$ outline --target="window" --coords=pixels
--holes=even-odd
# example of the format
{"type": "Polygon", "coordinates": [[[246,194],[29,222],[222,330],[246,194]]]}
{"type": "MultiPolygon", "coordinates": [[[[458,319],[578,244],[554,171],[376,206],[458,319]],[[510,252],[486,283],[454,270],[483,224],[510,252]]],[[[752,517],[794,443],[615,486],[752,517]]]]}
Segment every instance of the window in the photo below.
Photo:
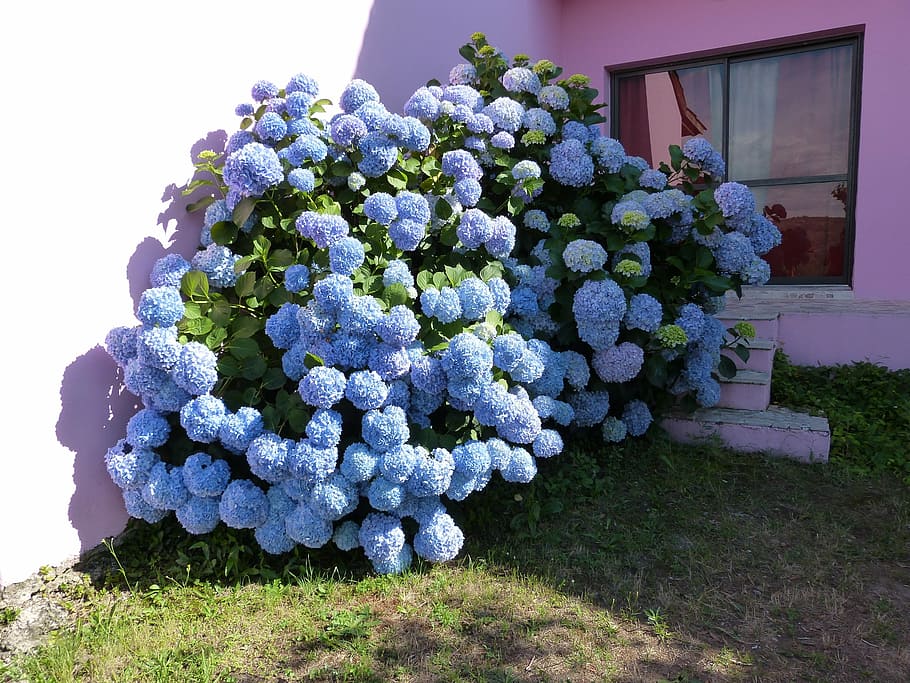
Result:
{"type": "Polygon", "coordinates": [[[853,210],[856,185],[860,35],[781,49],[743,52],[704,60],[613,73],[613,130],[629,154],[642,156],[654,166],[668,160],[667,147],[702,134],[727,160],[727,178],[751,186],[758,208],[782,230],[783,243],[766,256],[772,267],[772,283],[849,283],[852,260],[853,210]]]}

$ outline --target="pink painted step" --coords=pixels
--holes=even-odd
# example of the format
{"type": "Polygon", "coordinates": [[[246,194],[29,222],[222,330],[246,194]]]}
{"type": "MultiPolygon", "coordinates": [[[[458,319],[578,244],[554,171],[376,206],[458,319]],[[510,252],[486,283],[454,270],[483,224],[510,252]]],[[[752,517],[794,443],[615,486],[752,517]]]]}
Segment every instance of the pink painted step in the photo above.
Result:
{"type": "Polygon", "coordinates": [[[780,313],[772,310],[757,310],[745,309],[738,311],[732,306],[716,315],[726,328],[733,327],[737,322],[742,321],[750,322],[755,328],[756,334],[755,338],[776,341],[778,337],[780,313]]]}
{"type": "Polygon", "coordinates": [[[770,389],[771,377],[770,373],[751,370],[739,370],[733,378],[721,380],[721,394],[720,399],[716,407],[721,408],[762,411],[768,407],[770,402],[770,389]]]}
{"type": "Polygon", "coordinates": [[[777,345],[775,341],[764,339],[755,338],[748,341],[749,355],[748,361],[742,361],[738,355],[731,350],[723,350],[722,353],[732,359],[738,370],[753,370],[766,373],[770,375],[772,371],[774,355],[777,345]]]}
{"type": "Polygon", "coordinates": [[[728,448],[742,452],[757,452],[784,457],[803,462],[827,462],[830,449],[830,429],[826,418],[796,412],[777,406],[770,406],[765,410],[736,410],[720,408],[701,409],[691,414],[675,414],[663,419],[661,425],[674,440],[684,443],[697,443],[717,439],[728,448]]]}

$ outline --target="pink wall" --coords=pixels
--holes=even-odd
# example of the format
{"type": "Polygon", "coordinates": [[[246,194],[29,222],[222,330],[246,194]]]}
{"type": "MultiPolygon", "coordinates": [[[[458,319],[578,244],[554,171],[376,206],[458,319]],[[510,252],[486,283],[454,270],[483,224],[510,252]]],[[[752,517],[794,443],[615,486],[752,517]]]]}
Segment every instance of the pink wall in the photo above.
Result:
{"type": "Polygon", "coordinates": [[[559,58],[569,72],[588,73],[609,102],[608,82],[605,67],[739,45],[865,24],[853,290],[858,299],[910,299],[910,276],[906,276],[906,256],[910,249],[910,221],[898,198],[904,194],[905,163],[894,133],[902,131],[910,105],[910,89],[906,88],[910,64],[906,43],[910,22],[909,0],[761,0],[696,0],[684,3],[673,0],[651,0],[647,2],[606,2],[602,0],[563,0],[559,58]]]}

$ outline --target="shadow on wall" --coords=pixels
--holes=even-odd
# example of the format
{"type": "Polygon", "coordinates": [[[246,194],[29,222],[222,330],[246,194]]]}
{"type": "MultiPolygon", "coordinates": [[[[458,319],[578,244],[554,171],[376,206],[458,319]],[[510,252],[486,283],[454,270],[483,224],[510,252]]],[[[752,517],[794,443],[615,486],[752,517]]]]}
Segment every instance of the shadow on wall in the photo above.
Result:
{"type": "Polygon", "coordinates": [[[458,55],[458,49],[469,40],[474,31],[487,31],[492,43],[504,48],[508,35],[496,35],[494,30],[483,27],[498,23],[493,15],[502,12],[509,13],[511,3],[483,3],[483,11],[478,0],[468,0],[458,3],[438,3],[419,0],[374,0],[363,39],[354,77],[366,80],[378,90],[388,110],[400,113],[406,101],[417,88],[434,78],[446,83],[451,67],[464,60],[458,55]]]}
{"type": "MultiPolygon", "coordinates": [[[[60,391],[62,407],[56,427],[57,441],[75,453],[73,478],[75,489],[69,504],[69,521],[78,533],[82,551],[92,548],[104,538],[121,532],[127,519],[119,489],[111,482],[104,465],[104,453],[125,435],[127,422],[140,406],[140,400],[124,389],[122,371],[101,346],[95,346],[70,364],[64,372],[60,391]]],[[[186,186],[171,184],[165,190],[161,201],[168,206],[158,216],[159,235],[147,237],[137,246],[126,267],[126,282],[135,307],[143,291],[149,287],[149,274],[155,262],[166,254],[178,253],[189,259],[196,250],[203,221],[203,213],[189,214],[186,210],[187,205],[205,195],[205,187],[184,198],[182,193],[186,186]]],[[[206,150],[223,151],[227,136],[224,131],[213,131],[191,147],[191,165],[200,152],[206,150]]]]}

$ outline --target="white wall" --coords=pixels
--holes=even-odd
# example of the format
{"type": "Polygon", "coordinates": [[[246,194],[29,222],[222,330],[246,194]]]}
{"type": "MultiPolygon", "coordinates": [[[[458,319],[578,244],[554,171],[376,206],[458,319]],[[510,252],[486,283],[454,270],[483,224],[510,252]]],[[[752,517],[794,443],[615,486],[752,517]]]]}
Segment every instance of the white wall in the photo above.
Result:
{"type": "Polygon", "coordinates": [[[342,2],[191,3],[162,0],[152,3],[20,3],[6,10],[0,40],[3,148],[0,177],[4,193],[3,326],[0,341],[4,370],[0,412],[5,443],[0,463],[0,586],[21,580],[42,565],[58,562],[121,530],[126,519],[119,496],[103,469],[103,454],[121,435],[134,407],[130,396],[118,396],[117,369],[98,346],[111,326],[134,324],[133,309],[151,265],[168,247],[191,255],[198,235],[198,217],[187,217],[176,188],[191,177],[191,148],[208,134],[213,141],[235,128],[234,105],[247,100],[252,82],[263,77],[281,84],[301,70],[315,77],[334,101],[354,73],[372,79],[390,108],[399,110],[407,94],[432,76],[444,78],[449,66],[461,60],[456,51],[475,29],[484,31],[504,49],[543,57],[555,16],[550,1],[427,3],[416,0],[349,0],[342,2]]]}

